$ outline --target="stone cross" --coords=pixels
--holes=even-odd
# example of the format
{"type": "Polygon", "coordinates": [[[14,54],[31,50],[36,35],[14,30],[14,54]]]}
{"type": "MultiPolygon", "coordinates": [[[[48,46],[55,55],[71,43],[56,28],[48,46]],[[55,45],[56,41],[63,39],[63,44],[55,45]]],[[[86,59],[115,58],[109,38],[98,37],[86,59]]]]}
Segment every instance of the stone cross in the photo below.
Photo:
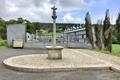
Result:
{"type": "Polygon", "coordinates": [[[54,5],[51,9],[53,10],[52,16],[53,22],[53,47],[56,47],[56,17],[57,19],[56,11],[57,9],[54,5]]]}

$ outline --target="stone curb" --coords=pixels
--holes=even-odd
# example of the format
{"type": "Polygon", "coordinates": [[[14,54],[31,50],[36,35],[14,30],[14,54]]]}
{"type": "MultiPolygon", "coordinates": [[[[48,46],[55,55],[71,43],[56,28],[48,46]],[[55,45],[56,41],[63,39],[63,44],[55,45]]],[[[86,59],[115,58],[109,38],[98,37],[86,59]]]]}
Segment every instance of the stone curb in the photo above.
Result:
{"type": "MultiPolygon", "coordinates": [[[[70,65],[60,66],[29,66],[21,65],[13,64],[8,61],[7,63],[6,61],[7,59],[3,61],[3,65],[4,65],[8,68],[16,71],[27,72],[56,72],[67,71],[71,71],[86,70],[100,70],[98,69],[103,70],[110,70],[118,72],[120,72],[120,70],[119,65],[112,64],[103,60],[99,59],[95,59],[97,60],[104,63],[105,64],[96,65],[98,64],[94,65],[84,65],[80,64],[76,65],[75,63],[75,65],[71,65],[70,63],[70,65]]],[[[85,56],[93,58],[94,57],[92,57],[89,55],[84,54],[85,56]]],[[[11,57],[14,58],[16,57],[11,57]]],[[[11,59],[10,57],[9,59],[11,59]]]]}
{"type": "Polygon", "coordinates": [[[85,70],[102,70],[100,69],[105,70],[107,69],[108,70],[112,68],[109,66],[97,66],[91,65],[93,66],[88,66],[74,67],[69,68],[71,67],[67,68],[68,67],[59,68],[30,68],[20,67],[16,66],[18,67],[14,66],[13,66],[6,64],[3,62],[3,64],[6,68],[11,69],[16,71],[25,72],[37,73],[46,72],[59,72],[66,71],[64,72],[68,71],[72,71],[85,70]]]}
{"type": "Polygon", "coordinates": [[[120,68],[115,65],[113,66],[111,66],[110,69],[116,72],[119,72],[120,74],[120,68]]]}
{"type": "Polygon", "coordinates": [[[67,68],[68,67],[59,68],[32,68],[18,67],[19,66],[15,67],[17,66],[12,66],[7,64],[3,62],[3,64],[6,68],[11,69],[16,71],[25,72],[39,73],[44,72],[59,72],[66,71],[64,72],[68,71],[72,71],[85,70],[111,70],[116,72],[120,72],[120,68],[119,68],[115,66],[105,66],[107,65],[99,66],[94,65],[88,66],[74,67],[69,68],[71,67],[67,68]]]}

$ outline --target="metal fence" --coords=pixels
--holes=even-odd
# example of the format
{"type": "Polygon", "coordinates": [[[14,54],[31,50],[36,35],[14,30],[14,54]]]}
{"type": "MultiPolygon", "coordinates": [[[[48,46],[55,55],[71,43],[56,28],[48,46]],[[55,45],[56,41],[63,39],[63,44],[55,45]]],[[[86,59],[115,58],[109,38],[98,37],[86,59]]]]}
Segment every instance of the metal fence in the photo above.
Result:
{"type": "MultiPolygon", "coordinates": [[[[85,35],[77,34],[75,35],[71,34],[67,35],[69,34],[63,34],[61,35],[57,35],[56,39],[57,45],[58,46],[63,46],[69,48],[67,47],[72,48],[90,48],[91,46],[88,42],[85,37],[85,35]]],[[[27,47],[30,48],[45,48],[47,46],[52,46],[53,42],[52,44],[53,38],[53,36],[51,35],[40,35],[35,38],[37,39],[34,39],[30,41],[29,41],[26,43],[25,44],[26,49],[27,47]]]]}

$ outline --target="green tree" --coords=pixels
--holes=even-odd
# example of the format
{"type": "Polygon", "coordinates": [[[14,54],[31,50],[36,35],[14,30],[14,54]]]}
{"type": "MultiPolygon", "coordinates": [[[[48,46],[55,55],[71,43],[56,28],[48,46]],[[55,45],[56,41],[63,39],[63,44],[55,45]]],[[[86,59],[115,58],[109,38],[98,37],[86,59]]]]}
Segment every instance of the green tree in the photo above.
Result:
{"type": "Polygon", "coordinates": [[[103,37],[104,35],[103,39],[104,43],[104,48],[109,51],[112,52],[112,27],[110,23],[109,10],[108,8],[106,11],[106,13],[103,25],[103,37]]]}
{"type": "Polygon", "coordinates": [[[30,22],[28,22],[26,23],[27,27],[27,32],[35,34],[36,32],[36,30],[34,24],[30,22]]]}
{"type": "Polygon", "coordinates": [[[98,49],[101,50],[103,49],[103,39],[102,41],[103,37],[103,27],[101,19],[100,21],[99,19],[95,27],[95,30],[96,42],[95,42],[98,49]]]}
{"type": "Polygon", "coordinates": [[[12,19],[8,21],[7,20],[6,24],[17,24],[17,20],[13,19],[12,19]]]}
{"type": "Polygon", "coordinates": [[[116,20],[116,31],[115,35],[117,38],[118,43],[120,44],[120,13],[119,11],[118,16],[116,20]]]}
{"type": "Polygon", "coordinates": [[[17,19],[17,23],[20,24],[24,23],[26,21],[24,19],[20,17],[20,18],[17,19]]]}
{"type": "Polygon", "coordinates": [[[86,36],[87,40],[91,43],[92,47],[93,48],[94,48],[94,44],[93,37],[92,27],[91,18],[89,12],[86,13],[85,22],[86,32],[86,36]]]}
{"type": "Polygon", "coordinates": [[[0,38],[5,39],[6,39],[6,24],[5,19],[4,21],[1,17],[0,19],[0,38]]]}

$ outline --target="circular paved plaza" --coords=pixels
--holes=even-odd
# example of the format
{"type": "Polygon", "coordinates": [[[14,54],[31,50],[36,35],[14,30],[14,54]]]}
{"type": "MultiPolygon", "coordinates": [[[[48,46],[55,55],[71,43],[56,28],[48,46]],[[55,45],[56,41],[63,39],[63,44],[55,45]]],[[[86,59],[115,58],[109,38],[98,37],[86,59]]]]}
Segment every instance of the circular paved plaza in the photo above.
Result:
{"type": "MultiPolygon", "coordinates": [[[[113,71],[112,71],[108,69],[83,69],[67,71],[62,70],[64,71],[47,72],[37,73],[24,72],[16,71],[9,69],[8,69],[2,64],[2,60],[3,61],[8,58],[10,57],[23,55],[36,54],[34,55],[39,54],[44,55],[44,57],[40,57],[40,61],[41,59],[45,60],[43,62],[48,59],[46,59],[47,51],[45,50],[41,50],[25,49],[0,49],[0,59],[1,63],[0,68],[0,79],[3,80],[120,80],[120,73],[113,71]]],[[[63,57],[64,55],[63,60],[65,61],[59,62],[61,61],[54,62],[54,61],[50,64],[57,64],[60,68],[60,66],[63,67],[62,62],[67,65],[68,63],[69,65],[71,64],[92,65],[105,65],[105,62],[102,60],[97,59],[93,56],[94,57],[89,56],[88,53],[84,52],[87,50],[78,50],[66,49],[62,52],[65,53],[66,53],[66,57],[64,53],[63,57]],[[67,61],[67,57],[69,57],[68,59],[67,61]],[[57,63],[61,63],[61,64],[59,64],[57,63]],[[72,57],[72,61],[71,59],[72,57]],[[79,59],[80,58],[82,59],[79,59]]],[[[49,63],[45,62],[43,66],[45,66],[49,63]]],[[[41,63],[40,65],[42,65],[41,63]]]]}

